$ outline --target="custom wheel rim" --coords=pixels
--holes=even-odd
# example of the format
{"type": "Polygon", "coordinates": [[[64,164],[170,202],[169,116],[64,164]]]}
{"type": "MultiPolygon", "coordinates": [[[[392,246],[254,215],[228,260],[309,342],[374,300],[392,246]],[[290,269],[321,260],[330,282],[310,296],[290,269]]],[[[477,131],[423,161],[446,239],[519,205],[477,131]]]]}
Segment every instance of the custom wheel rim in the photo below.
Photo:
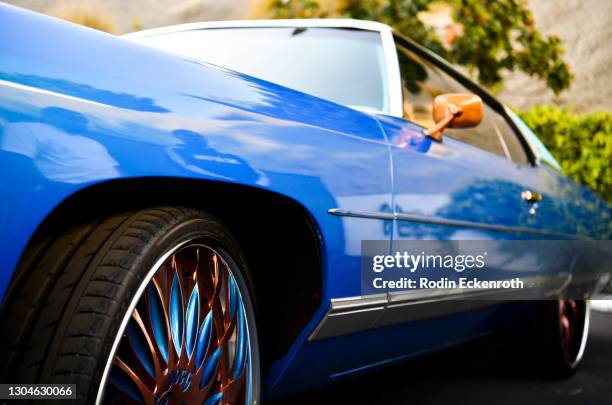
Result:
{"type": "Polygon", "coordinates": [[[586,344],[586,340],[588,335],[589,317],[589,305],[588,301],[581,301],[570,299],[559,299],[559,320],[561,344],[565,358],[571,366],[575,366],[581,360],[586,344]]]}
{"type": "Polygon", "coordinates": [[[151,272],[131,310],[126,317],[109,363],[104,403],[180,404],[216,405],[223,404],[250,404],[252,393],[252,368],[249,333],[245,305],[236,280],[226,260],[214,248],[198,243],[189,243],[173,251],[151,272]]]}

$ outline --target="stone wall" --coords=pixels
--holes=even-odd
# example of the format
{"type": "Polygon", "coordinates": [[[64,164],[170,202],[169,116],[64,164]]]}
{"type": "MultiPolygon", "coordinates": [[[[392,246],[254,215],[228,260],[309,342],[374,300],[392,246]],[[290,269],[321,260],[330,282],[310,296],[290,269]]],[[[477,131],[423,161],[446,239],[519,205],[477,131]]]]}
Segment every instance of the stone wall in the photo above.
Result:
{"type": "Polygon", "coordinates": [[[223,20],[244,18],[248,12],[250,5],[250,0],[2,0],[8,3],[40,12],[61,17],[76,12],[92,13],[109,22],[114,33],[119,34],[125,33],[140,29],[144,29],[190,22],[214,20],[223,20]]]}
{"type": "Polygon", "coordinates": [[[530,78],[523,74],[513,73],[507,77],[503,90],[499,95],[500,99],[513,107],[525,108],[535,104],[554,104],[564,106],[574,106],[577,111],[593,111],[599,109],[612,110],[612,0],[530,0],[529,5],[533,12],[538,29],[545,34],[556,34],[562,39],[566,52],[566,60],[570,65],[575,78],[570,89],[555,97],[553,92],[547,89],[544,83],[534,78],[530,78]]]}

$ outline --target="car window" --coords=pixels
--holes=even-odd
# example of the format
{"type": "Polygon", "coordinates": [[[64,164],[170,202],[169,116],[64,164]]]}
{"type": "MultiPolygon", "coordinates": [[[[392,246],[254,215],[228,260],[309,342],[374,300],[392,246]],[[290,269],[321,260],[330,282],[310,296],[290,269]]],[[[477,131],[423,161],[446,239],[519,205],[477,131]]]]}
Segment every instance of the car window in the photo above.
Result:
{"type": "MultiPolygon", "coordinates": [[[[397,48],[402,83],[403,105],[403,118],[416,123],[424,127],[430,127],[434,125],[432,114],[433,101],[436,96],[445,93],[470,93],[465,87],[447,74],[403,47],[399,46],[397,48]]],[[[485,103],[482,122],[477,127],[466,129],[446,129],[443,134],[503,157],[507,157],[501,138],[502,134],[497,129],[494,122],[495,112],[485,103]]]]}
{"type": "Polygon", "coordinates": [[[380,34],[372,31],[331,28],[256,27],[252,28],[222,28],[179,31],[134,38],[136,40],[183,56],[217,65],[345,105],[385,113],[389,112],[389,100],[385,57],[380,34]]]}
{"type": "Polygon", "coordinates": [[[529,163],[528,158],[524,148],[517,136],[515,132],[502,115],[494,111],[495,120],[495,124],[500,133],[503,143],[503,145],[511,159],[515,162],[522,165],[529,163]]]}
{"type": "Polygon", "coordinates": [[[522,136],[526,139],[530,146],[532,151],[535,153],[537,159],[541,162],[546,164],[559,171],[563,171],[562,170],[559,164],[539,139],[527,125],[510,109],[506,107],[505,111],[521,132],[522,136]]]}

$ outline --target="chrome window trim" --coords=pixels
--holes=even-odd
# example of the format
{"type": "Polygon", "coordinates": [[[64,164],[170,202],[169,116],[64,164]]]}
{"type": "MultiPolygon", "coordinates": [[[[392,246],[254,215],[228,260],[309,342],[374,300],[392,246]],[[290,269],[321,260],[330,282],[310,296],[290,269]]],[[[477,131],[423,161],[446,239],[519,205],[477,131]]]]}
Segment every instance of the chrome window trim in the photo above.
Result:
{"type": "MultiPolygon", "coordinates": [[[[516,121],[514,117],[519,118],[507,105],[503,104],[502,106],[505,114],[505,118],[513,123],[511,127],[516,136],[522,141],[521,143],[525,145],[524,148],[527,148],[526,152],[528,156],[531,154],[532,159],[532,167],[540,167],[543,163],[557,171],[562,172],[561,167],[557,165],[553,165],[542,160],[542,154],[539,147],[536,145],[525,135],[516,121]]],[[[535,133],[533,134],[537,137],[535,133]]]]}
{"type": "Polygon", "coordinates": [[[384,24],[384,29],[380,31],[385,57],[387,74],[389,105],[389,115],[399,118],[403,118],[403,99],[400,68],[392,29],[384,24]]]}
{"type": "Polygon", "coordinates": [[[240,20],[218,21],[201,22],[182,24],[140,31],[123,35],[127,38],[136,38],[183,31],[193,30],[223,28],[264,28],[268,27],[273,28],[291,27],[306,28],[349,28],[380,32],[387,30],[390,32],[391,28],[384,24],[372,21],[348,19],[262,19],[260,20],[240,20]]]}
{"type": "Polygon", "coordinates": [[[124,35],[125,38],[134,39],[172,33],[187,31],[209,29],[257,28],[341,28],[363,30],[376,32],[380,35],[384,54],[387,81],[388,105],[389,111],[373,111],[347,106],[368,113],[380,113],[401,118],[403,113],[402,100],[401,79],[398,59],[395,47],[395,42],[392,29],[388,26],[379,22],[348,19],[279,19],[277,20],[242,20],[202,22],[182,24],[136,32],[124,35]]]}

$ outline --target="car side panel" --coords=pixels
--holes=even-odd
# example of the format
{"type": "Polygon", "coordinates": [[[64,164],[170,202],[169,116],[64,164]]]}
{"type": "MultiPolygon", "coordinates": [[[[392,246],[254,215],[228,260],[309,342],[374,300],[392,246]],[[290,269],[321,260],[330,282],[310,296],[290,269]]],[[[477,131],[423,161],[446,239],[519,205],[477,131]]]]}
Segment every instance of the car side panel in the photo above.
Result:
{"type": "Polygon", "coordinates": [[[71,195],[98,183],[147,177],[185,178],[234,183],[267,190],[290,198],[302,205],[311,215],[320,231],[324,266],[322,307],[285,357],[277,362],[268,380],[276,382],[303,345],[333,298],[359,295],[359,240],[368,238],[389,239],[391,235],[376,221],[355,218],[347,225],[327,212],[347,202],[358,209],[371,210],[391,204],[391,177],[388,146],[383,133],[373,117],[345,107],[230,71],[180,58],[109,35],[5,5],[0,5],[0,169],[4,177],[0,183],[0,297],[4,295],[22,251],[37,228],[53,209],[71,195]]]}

